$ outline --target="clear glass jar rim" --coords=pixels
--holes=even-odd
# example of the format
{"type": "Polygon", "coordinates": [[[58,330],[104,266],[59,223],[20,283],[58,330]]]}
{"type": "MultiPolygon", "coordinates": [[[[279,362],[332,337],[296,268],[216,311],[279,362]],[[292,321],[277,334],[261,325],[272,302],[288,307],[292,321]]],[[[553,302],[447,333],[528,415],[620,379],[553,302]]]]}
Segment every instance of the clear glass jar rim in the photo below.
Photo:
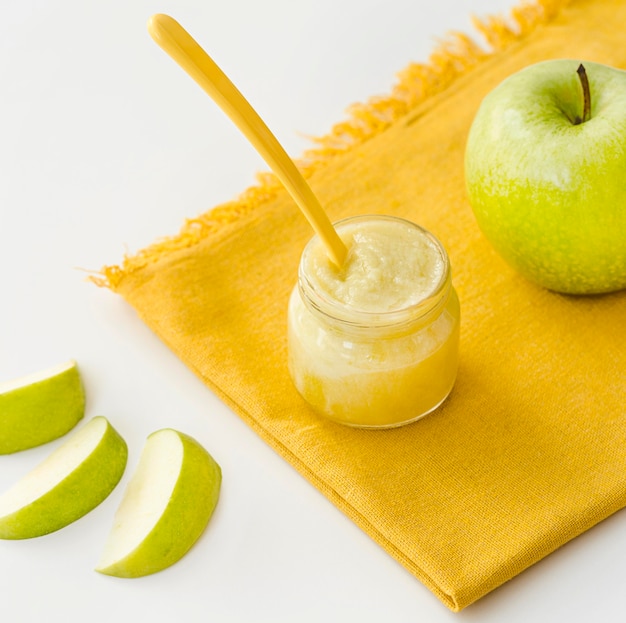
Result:
{"type": "Polygon", "coordinates": [[[430,292],[417,302],[395,310],[377,312],[373,311],[351,309],[341,302],[319,291],[305,272],[306,259],[314,245],[322,243],[317,235],[310,239],[303,251],[298,270],[298,286],[304,302],[316,312],[331,320],[354,326],[367,327],[393,327],[426,319],[435,311],[440,309],[447,301],[451,288],[451,272],[448,254],[439,239],[429,231],[410,220],[391,215],[365,214],[346,218],[335,222],[334,226],[340,230],[342,226],[359,221],[393,221],[410,227],[429,239],[440,255],[443,265],[441,276],[430,292]]]}

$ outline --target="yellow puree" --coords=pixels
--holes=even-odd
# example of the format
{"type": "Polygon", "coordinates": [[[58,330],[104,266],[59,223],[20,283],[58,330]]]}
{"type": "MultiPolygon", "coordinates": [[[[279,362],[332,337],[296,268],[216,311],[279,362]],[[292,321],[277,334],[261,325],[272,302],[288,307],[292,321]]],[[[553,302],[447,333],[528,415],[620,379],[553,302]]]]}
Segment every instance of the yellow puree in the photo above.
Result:
{"type": "Polygon", "coordinates": [[[434,242],[410,225],[395,221],[369,221],[350,224],[340,233],[348,249],[348,257],[341,270],[329,261],[328,256],[321,244],[313,247],[306,257],[306,272],[316,289],[355,311],[384,312],[402,309],[415,304],[433,292],[442,276],[444,263],[434,242]]]}
{"type": "MultiPolygon", "coordinates": [[[[448,395],[456,378],[459,325],[459,303],[453,288],[440,314],[393,330],[385,337],[379,329],[346,331],[339,325],[329,327],[306,308],[296,287],[291,297],[289,314],[290,368],[297,389],[316,410],[333,420],[357,426],[386,427],[395,426],[417,419],[436,408],[448,395]]],[[[408,225],[394,221],[356,221],[339,231],[349,250],[348,260],[339,271],[329,260],[321,244],[306,251],[302,266],[315,289],[339,304],[344,318],[349,319],[351,313],[368,312],[373,318],[381,314],[406,311],[406,319],[411,320],[410,307],[433,294],[445,271],[445,263],[435,243],[420,231],[408,225]]]]}

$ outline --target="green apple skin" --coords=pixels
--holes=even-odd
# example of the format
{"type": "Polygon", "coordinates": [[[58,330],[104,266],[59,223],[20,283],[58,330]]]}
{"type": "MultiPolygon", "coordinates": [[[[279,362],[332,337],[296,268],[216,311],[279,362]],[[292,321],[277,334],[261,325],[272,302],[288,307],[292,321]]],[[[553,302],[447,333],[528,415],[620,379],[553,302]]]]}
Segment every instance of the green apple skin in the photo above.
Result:
{"type": "Polygon", "coordinates": [[[0,454],[9,454],[45,444],[66,434],[83,418],[85,410],[85,394],[77,364],[73,360],[37,374],[37,379],[34,383],[21,384],[14,388],[3,390],[9,383],[0,383],[0,454]]]}
{"type": "MultiPolygon", "coordinates": [[[[183,445],[183,462],[165,511],[155,525],[138,546],[125,557],[109,565],[96,567],[96,571],[103,574],[123,578],[135,578],[156,573],[169,567],[181,559],[191,548],[206,528],[218,502],[222,479],[221,468],[203,446],[193,438],[183,433],[169,429],[162,429],[150,435],[156,435],[164,431],[171,431],[178,435],[183,445]]],[[[143,483],[147,486],[158,483],[143,483]]]]}
{"type": "MultiPolygon", "coordinates": [[[[124,440],[103,416],[96,416],[84,426],[100,426],[104,423],[106,428],[98,444],[81,464],[46,493],[34,501],[11,514],[0,517],[0,538],[10,540],[24,539],[42,536],[58,530],[81,518],[103,502],[114,489],[124,473],[127,461],[127,446],[124,440]]],[[[55,452],[59,452],[73,444],[76,434],[72,434],[55,452]]]]}
{"type": "Polygon", "coordinates": [[[594,294],[620,290],[626,287],[626,71],[591,62],[583,62],[589,81],[591,97],[591,117],[578,125],[573,120],[583,115],[583,92],[577,72],[580,60],[549,60],[532,65],[508,77],[484,98],[473,121],[468,137],[465,156],[466,184],[471,206],[481,230],[499,254],[526,278],[548,289],[568,294],[594,294]]]}

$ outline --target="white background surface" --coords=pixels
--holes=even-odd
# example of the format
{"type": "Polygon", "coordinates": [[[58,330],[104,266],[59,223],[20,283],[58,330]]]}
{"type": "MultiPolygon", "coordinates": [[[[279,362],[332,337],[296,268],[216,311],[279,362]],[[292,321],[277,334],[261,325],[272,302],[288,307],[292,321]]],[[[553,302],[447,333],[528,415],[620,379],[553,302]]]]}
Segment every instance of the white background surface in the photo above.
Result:
{"type": "MultiPolygon", "coordinates": [[[[29,541],[0,542],[0,618],[3,622],[200,621],[238,622],[409,621],[482,623],[620,621],[626,561],[625,513],[618,513],[458,615],[452,613],[271,450],[185,368],[116,295],[87,283],[82,269],[97,269],[178,230],[183,220],[231,198],[254,182],[254,174],[267,168],[216,106],[151,40],[144,27],[151,13],[168,12],[184,24],[238,85],[294,157],[311,145],[304,135],[324,135],[351,104],[390,90],[397,72],[411,61],[425,61],[438,38],[450,30],[471,31],[470,16],[507,12],[512,0],[440,0],[426,3],[413,0],[182,0],[100,0],[2,0],[0,4],[0,379],[13,378],[75,357],[80,364],[88,396],[86,419],[105,414],[129,443],[129,464],[121,485],[92,513],[60,532],[29,541]],[[165,426],[175,427],[199,439],[223,467],[224,481],[220,503],[207,532],[181,562],[160,574],[132,581],[102,576],[93,571],[118,504],[148,433],[165,426]]],[[[61,442],[0,458],[0,490],[5,490],[61,442]]]]}

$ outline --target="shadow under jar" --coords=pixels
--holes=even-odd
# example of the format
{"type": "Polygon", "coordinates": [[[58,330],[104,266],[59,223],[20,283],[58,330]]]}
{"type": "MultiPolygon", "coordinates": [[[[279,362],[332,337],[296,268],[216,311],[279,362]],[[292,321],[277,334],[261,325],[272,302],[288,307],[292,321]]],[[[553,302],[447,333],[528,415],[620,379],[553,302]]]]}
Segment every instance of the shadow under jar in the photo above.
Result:
{"type": "Polygon", "coordinates": [[[319,414],[336,422],[361,428],[390,428],[414,422],[436,409],[450,393],[456,378],[458,362],[460,311],[458,298],[451,282],[450,262],[443,246],[432,234],[410,221],[390,216],[365,215],[346,219],[334,225],[348,248],[348,258],[340,269],[332,264],[320,239],[316,236],[305,247],[300,261],[298,279],[290,298],[288,313],[288,366],[295,386],[306,402],[319,414]]]}

